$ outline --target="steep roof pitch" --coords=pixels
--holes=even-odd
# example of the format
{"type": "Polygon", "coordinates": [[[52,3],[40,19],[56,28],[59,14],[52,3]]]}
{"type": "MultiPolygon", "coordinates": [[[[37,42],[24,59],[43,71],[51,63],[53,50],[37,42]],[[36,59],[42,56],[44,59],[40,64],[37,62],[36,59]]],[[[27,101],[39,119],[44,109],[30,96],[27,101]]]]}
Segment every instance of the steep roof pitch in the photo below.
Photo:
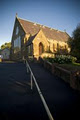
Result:
{"type": "Polygon", "coordinates": [[[11,50],[7,47],[3,49],[1,49],[1,52],[5,50],[9,50],[9,51],[11,50]]]}
{"type": "Polygon", "coordinates": [[[17,18],[23,28],[26,33],[29,33],[33,36],[38,33],[41,28],[45,36],[49,39],[51,39],[59,41],[67,41],[69,37],[69,35],[65,32],[60,31],[50,28],[46,26],[45,26],[35,23],[25,20],[21,19],[22,18],[17,18]]]}
{"type": "Polygon", "coordinates": [[[31,36],[27,42],[27,46],[30,45],[36,36],[38,34],[33,35],[35,36],[31,36]]]}
{"type": "Polygon", "coordinates": [[[0,55],[1,53],[1,48],[0,50],[0,55]]]}

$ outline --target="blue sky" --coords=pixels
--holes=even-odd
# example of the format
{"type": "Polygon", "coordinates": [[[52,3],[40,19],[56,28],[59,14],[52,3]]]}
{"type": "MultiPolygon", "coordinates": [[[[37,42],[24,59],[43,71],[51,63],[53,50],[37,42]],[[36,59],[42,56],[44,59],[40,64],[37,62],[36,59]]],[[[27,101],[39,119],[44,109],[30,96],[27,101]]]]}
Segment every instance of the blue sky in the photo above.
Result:
{"type": "Polygon", "coordinates": [[[17,12],[18,13],[18,17],[28,20],[45,25],[62,31],[66,30],[67,33],[71,36],[73,31],[76,27],[79,22],[80,24],[80,1],[78,0],[0,0],[0,46],[6,42],[10,42],[11,40],[13,29],[15,20],[15,16],[17,12]]]}

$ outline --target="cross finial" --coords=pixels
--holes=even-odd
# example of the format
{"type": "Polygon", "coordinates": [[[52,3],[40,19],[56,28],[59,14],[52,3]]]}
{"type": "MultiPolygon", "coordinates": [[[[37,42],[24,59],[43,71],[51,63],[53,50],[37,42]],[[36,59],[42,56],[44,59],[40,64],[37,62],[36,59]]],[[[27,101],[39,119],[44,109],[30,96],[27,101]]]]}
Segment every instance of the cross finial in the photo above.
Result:
{"type": "Polygon", "coordinates": [[[16,14],[16,18],[18,16],[17,12],[16,14]]]}

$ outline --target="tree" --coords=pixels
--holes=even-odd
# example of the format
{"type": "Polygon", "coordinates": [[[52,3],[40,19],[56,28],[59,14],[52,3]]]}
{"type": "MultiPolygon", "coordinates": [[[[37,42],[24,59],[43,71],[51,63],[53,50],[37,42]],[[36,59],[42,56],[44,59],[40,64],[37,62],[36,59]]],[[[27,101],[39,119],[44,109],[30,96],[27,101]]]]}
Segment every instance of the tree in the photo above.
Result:
{"type": "Polygon", "coordinates": [[[80,23],[73,32],[72,37],[73,38],[69,38],[68,43],[68,44],[71,49],[70,54],[76,57],[77,57],[77,58],[80,62],[80,23]]]}
{"type": "Polygon", "coordinates": [[[1,44],[1,49],[8,48],[10,49],[11,47],[11,42],[7,43],[6,43],[2,45],[1,44]]]}

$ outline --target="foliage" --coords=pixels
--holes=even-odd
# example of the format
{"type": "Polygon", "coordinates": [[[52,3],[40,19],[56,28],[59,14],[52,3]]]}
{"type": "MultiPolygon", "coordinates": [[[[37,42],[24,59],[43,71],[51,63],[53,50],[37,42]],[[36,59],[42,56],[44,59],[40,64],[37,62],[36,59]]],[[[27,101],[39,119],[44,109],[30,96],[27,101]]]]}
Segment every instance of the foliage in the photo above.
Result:
{"type": "Polygon", "coordinates": [[[7,43],[6,43],[2,45],[1,44],[1,49],[7,48],[11,48],[11,42],[7,43]]]}
{"type": "Polygon", "coordinates": [[[71,50],[70,54],[76,57],[80,60],[80,23],[73,32],[72,38],[69,38],[68,43],[68,44],[71,49],[71,50]]]}
{"type": "Polygon", "coordinates": [[[71,64],[59,64],[58,66],[68,70],[71,71],[75,71],[79,70],[80,72],[80,64],[73,63],[71,64]]]}
{"type": "Polygon", "coordinates": [[[77,59],[78,58],[68,55],[56,55],[56,57],[54,58],[43,58],[46,60],[52,63],[56,63],[63,64],[68,63],[66,64],[70,63],[74,63],[77,59]]]}

